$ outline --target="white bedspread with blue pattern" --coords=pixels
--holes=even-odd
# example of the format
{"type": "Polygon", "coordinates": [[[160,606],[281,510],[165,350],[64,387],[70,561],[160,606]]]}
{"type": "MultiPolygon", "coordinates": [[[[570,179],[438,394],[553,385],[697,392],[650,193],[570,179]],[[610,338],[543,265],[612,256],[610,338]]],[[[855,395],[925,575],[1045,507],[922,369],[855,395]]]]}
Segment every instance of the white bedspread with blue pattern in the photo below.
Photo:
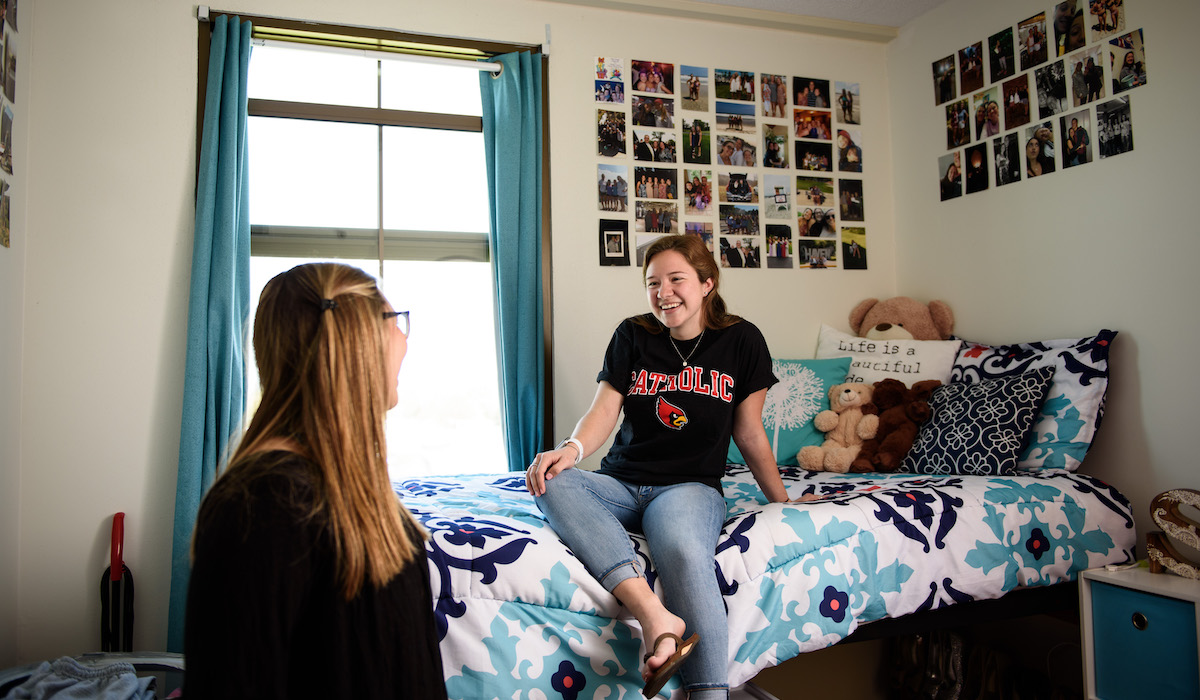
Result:
{"type": "MultiPolygon", "coordinates": [[[[934,477],[905,474],[834,474],[782,469],[790,497],[814,492],[828,497],[817,502],[767,505],[746,467],[730,465],[723,483],[729,514],[716,554],[715,572],[729,611],[729,680],[734,686],[791,657],[834,644],[867,622],[972,600],[998,598],[1014,588],[1070,581],[1082,569],[1132,560],[1135,534],[1129,503],[1121,493],[1092,477],[1060,471],[1007,477],[934,477]]],[[[641,635],[635,619],[592,578],[545,521],[525,489],[523,474],[411,479],[394,484],[403,501],[431,533],[428,551],[449,698],[640,698],[641,635]]],[[[644,540],[635,535],[634,544],[657,591],[656,573],[644,540]]],[[[683,697],[676,678],[663,691],[683,697]]]]}

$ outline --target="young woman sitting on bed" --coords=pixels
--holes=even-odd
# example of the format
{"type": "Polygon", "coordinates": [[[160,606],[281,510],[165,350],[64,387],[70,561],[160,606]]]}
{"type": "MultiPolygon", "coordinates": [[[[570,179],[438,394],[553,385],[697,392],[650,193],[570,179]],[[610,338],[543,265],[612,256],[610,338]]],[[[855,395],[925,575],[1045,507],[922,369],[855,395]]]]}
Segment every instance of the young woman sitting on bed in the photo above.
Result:
{"type": "Polygon", "coordinates": [[[262,388],[261,403],[232,458],[202,502],[195,531],[185,630],[187,698],[446,698],[422,530],[393,493],[387,471],[383,414],[397,403],[397,374],[407,348],[407,313],[393,311],[368,274],[343,264],[301,265],[270,280],[261,295],[254,330],[254,347],[262,388]]]}
{"type": "Polygon", "coordinates": [[[691,700],[727,698],[728,631],[724,605],[714,572],[715,547],[726,515],[721,487],[730,437],[734,439],[768,501],[788,501],[761,418],[767,388],[776,383],[766,342],[754,324],[728,313],[718,292],[719,270],[710,251],[697,236],[664,236],[646,250],[643,275],[651,313],[628,318],[619,325],[608,345],[593,402],[568,439],[554,449],[537,455],[527,471],[527,486],[551,525],[594,576],[638,619],[648,651],[643,672],[646,698],[655,695],[678,670],[691,700]],[[666,599],[660,602],[649,585],[625,530],[645,533],[666,599]],[[608,440],[623,409],[625,417],[612,447],[596,472],[570,468],[608,440]]]}

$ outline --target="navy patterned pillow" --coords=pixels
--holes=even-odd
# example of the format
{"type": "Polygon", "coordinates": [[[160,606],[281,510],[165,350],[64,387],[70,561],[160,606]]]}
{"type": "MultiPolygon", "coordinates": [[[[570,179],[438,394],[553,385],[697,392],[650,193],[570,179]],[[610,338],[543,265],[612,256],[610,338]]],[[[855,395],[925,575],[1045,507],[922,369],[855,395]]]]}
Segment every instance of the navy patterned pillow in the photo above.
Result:
{"type": "Polygon", "coordinates": [[[933,414],[923,425],[900,470],[922,474],[995,476],[1012,474],[1017,467],[1018,458],[1028,441],[1033,423],[1042,405],[1055,370],[1052,365],[1022,374],[971,383],[954,383],[937,388],[928,401],[933,414]]]}
{"type": "Polygon", "coordinates": [[[1095,336],[1075,339],[1064,339],[991,346],[965,341],[954,363],[950,381],[969,383],[1006,376],[1018,375],[1039,367],[1052,366],[1056,370],[1048,395],[1034,424],[1032,438],[1020,458],[1018,468],[1024,470],[1064,469],[1076,471],[1089,449],[1102,418],[1109,373],[1108,362],[1109,350],[1117,332],[1101,329],[1095,336]]]}

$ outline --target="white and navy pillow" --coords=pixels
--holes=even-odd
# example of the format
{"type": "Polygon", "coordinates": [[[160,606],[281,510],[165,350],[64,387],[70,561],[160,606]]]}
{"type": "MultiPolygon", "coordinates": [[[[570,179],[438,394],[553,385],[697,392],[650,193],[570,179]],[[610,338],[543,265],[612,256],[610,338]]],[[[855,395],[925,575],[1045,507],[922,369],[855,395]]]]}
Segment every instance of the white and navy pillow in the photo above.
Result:
{"type": "Polygon", "coordinates": [[[955,383],[938,387],[929,399],[932,415],[922,426],[900,470],[922,474],[1000,476],[1013,474],[1030,435],[1034,420],[1041,408],[1055,370],[1052,365],[1021,374],[985,380],[973,384],[955,383]]]}
{"type": "Polygon", "coordinates": [[[1033,369],[1049,366],[1055,367],[1055,374],[1045,402],[1034,424],[1032,439],[1020,458],[1018,468],[1024,470],[1064,469],[1075,472],[1084,458],[1101,423],[1108,380],[1108,355],[1116,331],[1102,330],[1094,336],[1077,339],[1065,339],[992,346],[965,341],[954,363],[950,381],[968,383],[1021,374],[1033,369]]]}

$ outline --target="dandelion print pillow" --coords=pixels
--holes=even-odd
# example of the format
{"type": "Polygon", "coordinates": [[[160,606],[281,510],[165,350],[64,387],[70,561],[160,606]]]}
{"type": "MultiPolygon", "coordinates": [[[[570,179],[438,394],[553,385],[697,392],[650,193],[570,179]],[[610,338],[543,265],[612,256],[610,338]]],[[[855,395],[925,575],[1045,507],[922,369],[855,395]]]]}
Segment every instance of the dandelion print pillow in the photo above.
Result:
{"type": "Polygon", "coordinates": [[[923,474],[1000,476],[1011,475],[1017,467],[1018,458],[1028,441],[1034,420],[1040,410],[1055,370],[1053,366],[1047,366],[1027,373],[969,384],[954,383],[937,388],[928,401],[933,414],[922,426],[914,443],[899,470],[923,474]]]}
{"type": "MultiPolygon", "coordinates": [[[[768,440],[772,446],[777,464],[781,466],[798,466],[796,455],[802,446],[819,445],[824,441],[824,433],[817,430],[812,423],[817,413],[829,408],[828,391],[831,387],[844,381],[851,362],[849,358],[792,360],[772,358],[772,370],[779,382],[768,389],[763,410],[763,420],[768,440]]],[[[727,458],[728,463],[745,464],[745,459],[731,438],[727,458]]]]}

